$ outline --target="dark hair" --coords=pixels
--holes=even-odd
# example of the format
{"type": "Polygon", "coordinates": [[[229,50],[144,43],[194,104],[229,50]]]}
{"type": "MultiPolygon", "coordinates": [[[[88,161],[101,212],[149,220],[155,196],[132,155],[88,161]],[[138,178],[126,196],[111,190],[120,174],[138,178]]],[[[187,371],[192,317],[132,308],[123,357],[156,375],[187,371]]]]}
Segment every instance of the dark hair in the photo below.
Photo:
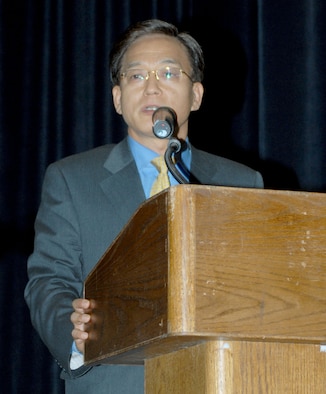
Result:
{"type": "Polygon", "coordinates": [[[121,66],[123,57],[127,50],[134,42],[136,40],[141,37],[154,34],[161,34],[176,38],[187,50],[192,69],[191,73],[191,77],[194,82],[200,82],[203,80],[204,66],[204,60],[202,48],[196,40],[189,34],[185,32],[179,32],[178,28],[172,24],[156,19],[151,19],[135,23],[127,28],[127,29],[113,47],[110,53],[109,61],[110,73],[110,78],[113,85],[119,85],[120,83],[121,66]]]}

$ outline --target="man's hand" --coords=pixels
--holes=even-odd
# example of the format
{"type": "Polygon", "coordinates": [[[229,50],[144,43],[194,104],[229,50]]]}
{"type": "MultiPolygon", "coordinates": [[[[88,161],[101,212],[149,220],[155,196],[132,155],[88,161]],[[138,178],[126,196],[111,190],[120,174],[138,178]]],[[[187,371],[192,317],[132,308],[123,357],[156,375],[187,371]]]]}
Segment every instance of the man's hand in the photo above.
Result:
{"type": "Polygon", "coordinates": [[[74,300],[72,304],[74,311],[71,315],[71,321],[74,325],[74,329],[72,331],[72,336],[75,341],[77,349],[84,354],[85,342],[88,338],[88,334],[85,330],[85,325],[89,322],[91,317],[90,312],[91,312],[90,303],[89,299],[83,299],[79,298],[74,300]]]}

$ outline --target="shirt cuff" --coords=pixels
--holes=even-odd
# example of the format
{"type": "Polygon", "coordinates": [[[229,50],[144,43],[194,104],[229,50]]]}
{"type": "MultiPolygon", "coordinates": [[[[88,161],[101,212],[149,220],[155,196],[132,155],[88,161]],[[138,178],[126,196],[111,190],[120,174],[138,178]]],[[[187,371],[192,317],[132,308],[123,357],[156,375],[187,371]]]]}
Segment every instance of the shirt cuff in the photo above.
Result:
{"type": "Polygon", "coordinates": [[[72,346],[71,350],[70,367],[71,370],[79,369],[77,368],[81,367],[84,363],[84,355],[78,350],[76,346],[75,342],[74,340],[72,346]]]}

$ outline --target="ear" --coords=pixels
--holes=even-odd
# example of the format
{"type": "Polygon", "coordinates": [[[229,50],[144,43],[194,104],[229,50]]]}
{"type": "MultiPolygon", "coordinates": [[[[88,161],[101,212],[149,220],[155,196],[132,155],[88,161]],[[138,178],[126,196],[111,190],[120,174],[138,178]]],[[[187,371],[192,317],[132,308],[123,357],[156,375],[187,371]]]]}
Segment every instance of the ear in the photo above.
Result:
{"type": "Polygon", "coordinates": [[[195,111],[199,109],[201,105],[202,100],[204,91],[204,87],[203,87],[202,83],[198,82],[194,82],[192,87],[193,93],[193,100],[191,108],[191,111],[195,111]]]}
{"type": "Polygon", "coordinates": [[[119,85],[115,85],[112,89],[112,92],[113,102],[116,112],[121,115],[122,114],[121,107],[121,89],[119,85]]]}

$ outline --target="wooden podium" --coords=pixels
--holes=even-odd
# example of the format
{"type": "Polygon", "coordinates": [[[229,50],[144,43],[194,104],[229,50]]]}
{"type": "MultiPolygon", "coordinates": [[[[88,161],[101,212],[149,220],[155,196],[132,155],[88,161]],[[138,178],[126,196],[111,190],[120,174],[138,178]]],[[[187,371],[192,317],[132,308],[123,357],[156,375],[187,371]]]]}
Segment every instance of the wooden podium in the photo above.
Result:
{"type": "Polygon", "coordinates": [[[192,185],[178,185],[170,188],[145,202],[137,211],[85,281],[85,297],[92,300],[92,321],[89,328],[90,338],[86,343],[85,360],[87,364],[145,364],[145,393],[222,394],[308,393],[317,394],[326,392],[326,299],[326,194],[192,185]]]}

